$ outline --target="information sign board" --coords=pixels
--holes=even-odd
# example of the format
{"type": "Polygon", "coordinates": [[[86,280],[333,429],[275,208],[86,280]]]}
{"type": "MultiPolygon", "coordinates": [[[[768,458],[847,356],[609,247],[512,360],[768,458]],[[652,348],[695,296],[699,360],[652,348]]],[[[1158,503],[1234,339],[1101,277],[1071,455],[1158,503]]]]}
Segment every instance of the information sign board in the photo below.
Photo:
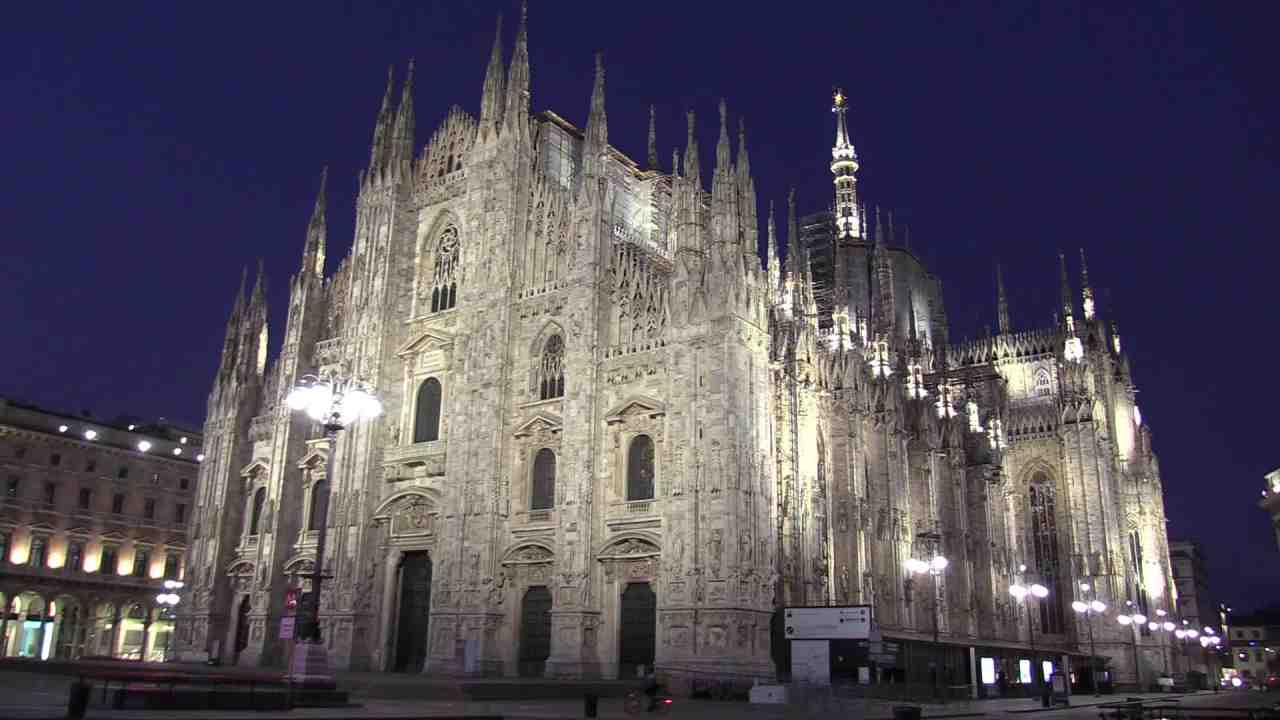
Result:
{"type": "Polygon", "coordinates": [[[784,618],[785,638],[791,640],[863,640],[870,638],[871,624],[871,607],[866,605],[853,606],[827,607],[788,607],[784,609],[784,618]]]}
{"type": "Polygon", "coordinates": [[[287,615],[281,618],[279,639],[284,640],[288,640],[293,639],[295,628],[295,616],[291,615],[287,615]]]}

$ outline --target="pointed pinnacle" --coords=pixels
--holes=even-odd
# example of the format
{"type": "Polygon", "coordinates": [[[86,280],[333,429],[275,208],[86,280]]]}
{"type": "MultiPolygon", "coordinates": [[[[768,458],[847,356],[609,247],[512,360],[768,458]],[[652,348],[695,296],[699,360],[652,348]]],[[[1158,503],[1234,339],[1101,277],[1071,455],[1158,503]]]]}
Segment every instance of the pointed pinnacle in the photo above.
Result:
{"type": "Polygon", "coordinates": [[[658,162],[656,142],[656,110],[655,106],[650,104],[648,139],[648,160],[649,169],[654,170],[658,169],[658,162]]]}
{"type": "Polygon", "coordinates": [[[1090,285],[1089,281],[1087,265],[1084,248],[1080,248],[1081,274],[1083,284],[1086,288],[1090,285]]]}
{"type": "Polygon", "coordinates": [[[327,175],[328,169],[326,164],[322,170],[319,188],[315,202],[311,221],[313,225],[319,222],[324,222],[326,210],[327,175]]]}

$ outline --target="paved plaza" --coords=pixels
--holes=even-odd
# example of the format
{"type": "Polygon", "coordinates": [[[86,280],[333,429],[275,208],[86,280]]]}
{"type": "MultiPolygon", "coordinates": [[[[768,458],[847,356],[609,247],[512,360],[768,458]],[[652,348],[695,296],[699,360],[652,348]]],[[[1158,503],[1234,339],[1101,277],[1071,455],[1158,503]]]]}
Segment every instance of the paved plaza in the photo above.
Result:
{"type": "MultiPolygon", "coordinates": [[[[418,677],[353,672],[340,677],[340,685],[353,691],[351,708],[308,708],[285,711],[159,711],[114,710],[102,707],[97,696],[86,717],[97,720],[201,720],[269,720],[275,718],[325,719],[353,718],[478,718],[570,719],[586,717],[580,689],[567,685],[564,692],[575,696],[545,699],[479,701],[462,698],[457,684],[418,677]],[[414,688],[427,697],[412,697],[414,688]]],[[[1226,691],[1219,693],[1202,692],[1190,695],[1148,695],[1074,696],[1071,707],[1044,710],[1037,700],[1022,698],[953,702],[943,705],[923,705],[925,718],[1045,716],[1054,720],[1096,719],[1101,705],[1135,697],[1176,701],[1180,708],[1266,708],[1276,703],[1280,696],[1258,692],[1226,691]]],[[[895,702],[863,699],[836,699],[816,695],[784,705],[754,705],[742,702],[677,699],[669,715],[673,718],[708,720],[747,718],[751,720],[791,720],[795,718],[892,718],[895,702]]],[[[75,678],[70,675],[0,670],[0,716],[8,720],[59,718],[65,715],[69,687],[75,678]]],[[[600,698],[597,717],[608,720],[628,717],[619,697],[600,698]]],[[[516,682],[508,690],[518,692],[516,682]]]]}

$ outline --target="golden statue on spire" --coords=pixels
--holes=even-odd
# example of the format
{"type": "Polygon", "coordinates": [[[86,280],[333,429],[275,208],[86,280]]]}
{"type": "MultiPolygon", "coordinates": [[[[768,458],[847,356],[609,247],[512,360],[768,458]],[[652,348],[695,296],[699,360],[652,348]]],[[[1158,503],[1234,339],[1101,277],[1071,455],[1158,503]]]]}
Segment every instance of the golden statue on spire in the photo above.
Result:
{"type": "Polygon", "coordinates": [[[838,88],[834,91],[833,99],[834,103],[832,110],[833,112],[837,112],[844,107],[847,99],[843,93],[842,89],[838,88]]]}

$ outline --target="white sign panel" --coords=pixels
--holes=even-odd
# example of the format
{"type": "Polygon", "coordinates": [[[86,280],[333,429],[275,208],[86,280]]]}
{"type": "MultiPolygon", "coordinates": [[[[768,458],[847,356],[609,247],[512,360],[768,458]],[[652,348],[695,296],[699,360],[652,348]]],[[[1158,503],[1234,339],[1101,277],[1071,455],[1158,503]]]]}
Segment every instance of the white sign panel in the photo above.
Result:
{"type": "Polygon", "coordinates": [[[868,639],[871,631],[871,606],[846,606],[844,607],[789,607],[784,609],[784,620],[785,638],[792,640],[809,640],[868,639]]]}
{"type": "Polygon", "coordinates": [[[791,660],[792,676],[795,680],[815,685],[830,685],[830,643],[825,641],[817,641],[799,640],[791,643],[792,651],[791,660]]]}

